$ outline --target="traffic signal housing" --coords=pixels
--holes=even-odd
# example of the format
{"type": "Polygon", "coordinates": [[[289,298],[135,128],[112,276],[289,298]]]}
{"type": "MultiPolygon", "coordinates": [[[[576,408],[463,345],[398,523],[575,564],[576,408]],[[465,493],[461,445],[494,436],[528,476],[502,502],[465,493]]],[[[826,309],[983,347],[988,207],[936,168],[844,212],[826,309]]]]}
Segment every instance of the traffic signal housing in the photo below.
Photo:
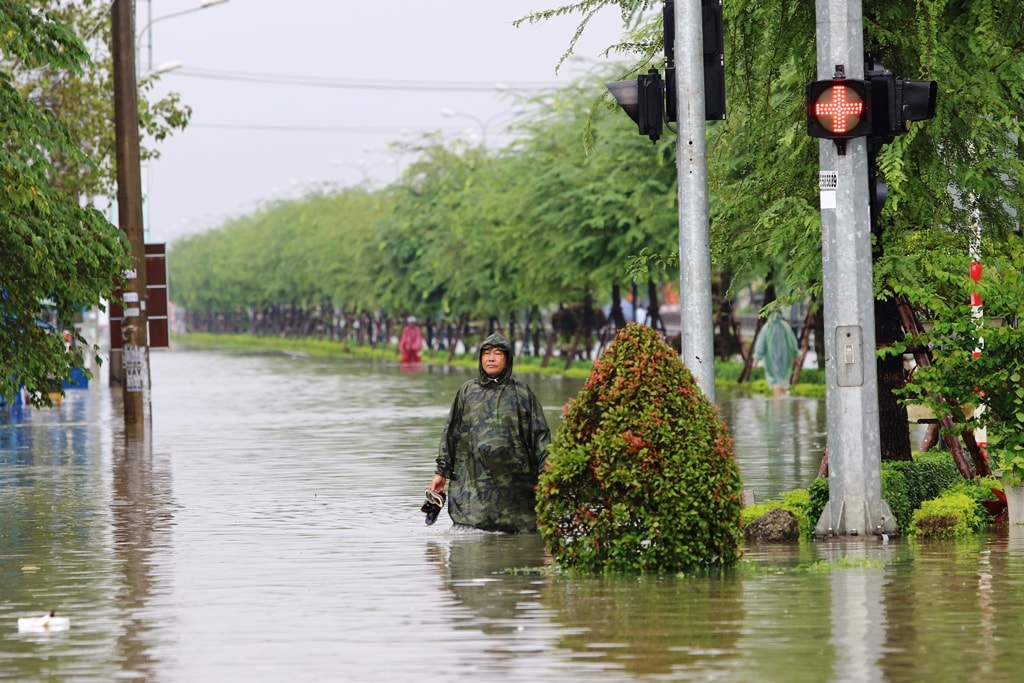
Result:
{"type": "Polygon", "coordinates": [[[871,85],[871,91],[873,106],[871,114],[872,135],[880,138],[885,142],[891,142],[894,136],[907,133],[911,122],[932,119],[935,114],[937,95],[937,83],[933,81],[917,81],[896,79],[891,72],[868,55],[866,59],[865,77],[871,85]]]}
{"type": "Polygon", "coordinates": [[[871,106],[873,96],[868,81],[838,77],[831,80],[817,81],[808,84],[806,90],[807,124],[807,134],[812,137],[839,140],[845,140],[869,135],[872,131],[871,106]]]}
{"type": "Polygon", "coordinates": [[[639,134],[648,136],[654,143],[660,138],[665,114],[665,99],[664,84],[658,71],[652,68],[647,74],[640,74],[636,80],[619,81],[605,84],[620,106],[638,126],[639,134]]]}
{"type": "Polygon", "coordinates": [[[702,0],[702,35],[704,70],[705,106],[705,120],[724,120],[726,116],[724,49],[724,37],[722,0],[702,0]]]}
{"type": "MultiPolygon", "coordinates": [[[[633,80],[605,83],[618,103],[637,124],[640,134],[649,136],[655,143],[661,135],[663,122],[678,123],[676,67],[674,63],[675,21],[674,0],[664,0],[663,9],[664,41],[666,62],[664,80],[655,68],[633,80]]],[[[722,12],[722,0],[701,0],[702,12],[703,74],[704,78],[705,120],[725,120],[726,114],[723,17],[722,12]]]]}
{"type": "Polygon", "coordinates": [[[896,80],[894,84],[897,104],[896,110],[897,114],[896,121],[897,135],[908,131],[910,122],[932,119],[935,115],[937,96],[937,81],[920,81],[896,80]]]}

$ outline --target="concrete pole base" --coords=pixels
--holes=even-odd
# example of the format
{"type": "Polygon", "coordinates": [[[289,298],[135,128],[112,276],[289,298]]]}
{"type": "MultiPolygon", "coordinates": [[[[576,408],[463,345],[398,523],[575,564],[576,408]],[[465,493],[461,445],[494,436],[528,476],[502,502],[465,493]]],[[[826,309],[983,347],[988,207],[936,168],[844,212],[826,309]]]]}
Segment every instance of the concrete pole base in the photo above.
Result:
{"type": "Polygon", "coordinates": [[[863,514],[860,518],[860,527],[846,515],[845,501],[838,501],[838,511],[834,512],[835,507],[831,501],[823,511],[815,527],[815,536],[820,539],[836,537],[845,537],[850,538],[862,536],[869,537],[873,536],[885,538],[899,536],[898,526],[889,506],[885,500],[880,500],[878,512],[876,516],[871,515],[870,506],[865,502],[863,514]]]}

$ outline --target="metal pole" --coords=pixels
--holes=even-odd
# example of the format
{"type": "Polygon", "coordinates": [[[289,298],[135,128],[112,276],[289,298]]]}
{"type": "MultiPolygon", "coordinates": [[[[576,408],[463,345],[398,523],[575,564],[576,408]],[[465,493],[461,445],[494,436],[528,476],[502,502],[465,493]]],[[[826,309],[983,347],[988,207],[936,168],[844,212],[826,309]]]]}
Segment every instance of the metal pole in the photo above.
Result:
{"type": "Polygon", "coordinates": [[[675,0],[675,37],[674,56],[677,78],[677,108],[678,124],[677,147],[678,199],[680,219],[679,234],[680,274],[681,357],[709,401],[715,403],[715,386],[711,291],[711,274],[709,232],[702,15],[702,0],[675,0]]]}
{"type": "Polygon", "coordinates": [[[117,177],[118,221],[130,244],[134,270],[128,273],[123,287],[124,311],[122,326],[122,350],[125,434],[144,434],[148,417],[150,380],[146,309],[146,269],[143,221],[136,71],[135,60],[134,3],[130,0],[114,0],[111,6],[112,26],[112,49],[114,84],[115,150],[117,177]]]}
{"type": "Polygon", "coordinates": [[[147,69],[146,73],[152,73],[153,69],[153,50],[152,27],[152,0],[147,0],[147,44],[148,56],[147,69]]]}
{"type": "MultiPolygon", "coordinates": [[[[880,449],[878,416],[876,352],[868,179],[868,154],[866,138],[850,139],[843,155],[832,140],[821,140],[819,147],[825,351],[826,361],[827,440],[830,501],[815,528],[819,536],[894,533],[898,530],[891,512],[881,497],[880,449]]],[[[864,65],[862,5],[860,0],[816,0],[818,80],[829,80],[842,68],[847,78],[863,79],[864,65]]]]}

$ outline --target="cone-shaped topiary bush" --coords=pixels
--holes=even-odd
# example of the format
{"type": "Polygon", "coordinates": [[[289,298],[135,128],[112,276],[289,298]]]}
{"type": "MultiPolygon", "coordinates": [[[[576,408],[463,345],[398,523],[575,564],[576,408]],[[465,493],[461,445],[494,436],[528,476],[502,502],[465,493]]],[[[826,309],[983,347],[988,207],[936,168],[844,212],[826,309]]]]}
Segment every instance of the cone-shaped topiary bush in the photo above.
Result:
{"type": "Polygon", "coordinates": [[[594,367],[589,380],[568,407],[553,442],[538,487],[538,527],[553,558],[562,566],[586,571],[661,572],[689,572],[735,564],[741,541],[742,482],[733,455],[733,442],[715,408],[703,395],[689,370],[653,329],[632,323],[621,330],[594,367]]]}

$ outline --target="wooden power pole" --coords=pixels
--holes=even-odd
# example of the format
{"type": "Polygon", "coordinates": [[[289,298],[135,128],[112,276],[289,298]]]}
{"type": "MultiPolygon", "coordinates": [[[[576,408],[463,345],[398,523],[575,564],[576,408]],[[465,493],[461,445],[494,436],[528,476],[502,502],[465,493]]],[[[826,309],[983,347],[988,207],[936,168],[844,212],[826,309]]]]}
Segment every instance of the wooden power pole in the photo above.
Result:
{"type": "Polygon", "coordinates": [[[122,351],[124,414],[126,435],[144,435],[149,415],[149,399],[150,379],[146,308],[146,258],[144,245],[137,83],[135,57],[135,27],[134,4],[133,0],[113,0],[111,7],[116,149],[115,153],[117,182],[118,220],[130,243],[134,269],[127,273],[123,289],[124,311],[122,326],[122,351]]]}

